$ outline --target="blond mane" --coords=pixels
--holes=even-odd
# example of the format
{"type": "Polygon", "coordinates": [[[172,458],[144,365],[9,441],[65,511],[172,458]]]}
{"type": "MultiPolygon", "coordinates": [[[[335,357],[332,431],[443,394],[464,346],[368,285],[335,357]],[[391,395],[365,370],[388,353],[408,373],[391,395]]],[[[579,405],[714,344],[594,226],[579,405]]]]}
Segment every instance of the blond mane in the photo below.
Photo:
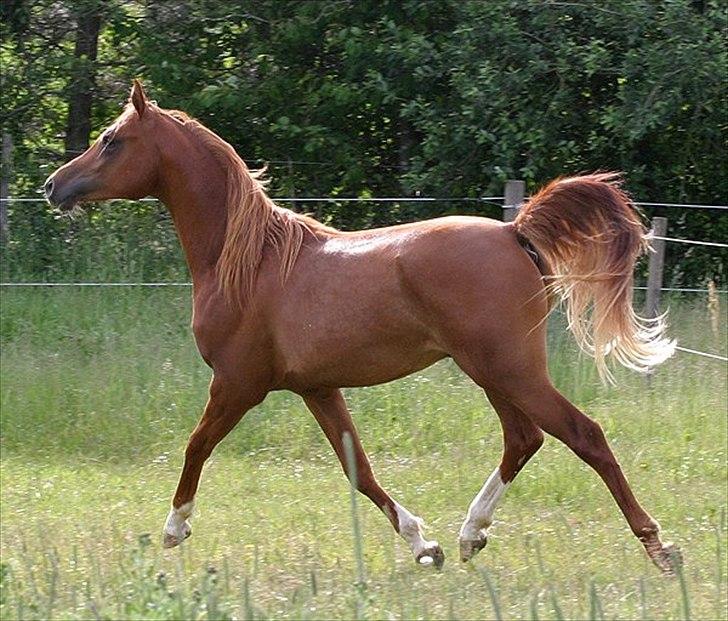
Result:
{"type": "Polygon", "coordinates": [[[266,244],[276,249],[280,262],[280,282],[285,282],[293,268],[302,246],[306,232],[329,229],[313,219],[276,206],[265,191],[266,182],[263,177],[265,168],[251,172],[232,146],[197,121],[178,111],[167,111],[171,116],[194,132],[222,166],[227,176],[226,210],[227,218],[223,247],[217,262],[217,273],[221,290],[232,303],[243,306],[250,300],[266,244]]]}

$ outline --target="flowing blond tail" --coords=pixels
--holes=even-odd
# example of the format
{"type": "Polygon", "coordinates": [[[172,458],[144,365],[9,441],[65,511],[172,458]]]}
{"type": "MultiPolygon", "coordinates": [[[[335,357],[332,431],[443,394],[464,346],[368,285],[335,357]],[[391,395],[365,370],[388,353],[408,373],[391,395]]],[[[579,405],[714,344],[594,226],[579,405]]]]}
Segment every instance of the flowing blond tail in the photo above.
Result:
{"type": "Polygon", "coordinates": [[[675,352],[675,342],[665,337],[664,315],[653,319],[639,318],[632,306],[633,271],[637,257],[649,247],[646,232],[630,199],[621,188],[621,176],[617,173],[596,173],[587,175],[556,179],[543,188],[521,208],[515,222],[516,230],[534,245],[548,266],[547,287],[558,294],[565,303],[569,326],[582,350],[593,356],[600,376],[606,381],[614,381],[606,361],[608,355],[628,368],[643,372],[664,361],[675,352]]]}

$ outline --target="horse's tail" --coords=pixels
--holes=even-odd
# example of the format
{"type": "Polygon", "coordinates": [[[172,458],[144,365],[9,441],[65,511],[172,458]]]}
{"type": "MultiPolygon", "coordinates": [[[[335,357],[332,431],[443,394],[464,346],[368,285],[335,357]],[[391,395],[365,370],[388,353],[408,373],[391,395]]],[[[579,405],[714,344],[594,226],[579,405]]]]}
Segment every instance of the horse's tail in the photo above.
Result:
{"type": "Polygon", "coordinates": [[[569,326],[581,348],[594,357],[600,375],[603,379],[612,380],[605,358],[609,355],[625,366],[643,372],[674,354],[675,343],[664,336],[664,316],[646,320],[638,316],[632,306],[633,271],[637,257],[648,248],[648,238],[633,203],[620,186],[622,177],[617,173],[596,173],[588,175],[556,179],[543,188],[521,208],[515,221],[516,230],[536,247],[547,266],[547,288],[558,293],[565,303],[569,326]]]}

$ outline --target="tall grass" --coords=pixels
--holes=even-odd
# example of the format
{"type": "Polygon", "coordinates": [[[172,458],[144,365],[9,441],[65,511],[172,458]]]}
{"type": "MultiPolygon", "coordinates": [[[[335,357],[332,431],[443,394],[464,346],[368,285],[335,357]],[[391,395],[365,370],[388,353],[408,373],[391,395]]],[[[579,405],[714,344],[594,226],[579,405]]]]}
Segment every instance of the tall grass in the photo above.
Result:
{"type": "MultiPolygon", "coordinates": [[[[681,354],[661,367],[650,380],[621,371],[617,389],[600,386],[591,361],[581,358],[556,317],[550,338],[551,370],[558,388],[601,423],[639,498],[683,550],[687,562],[681,578],[664,580],[651,566],[597,476],[558,443],[550,440],[519,476],[499,507],[490,543],[473,564],[459,565],[456,533],[469,502],[500,457],[500,428],[482,393],[448,361],[390,385],[346,392],[379,481],[403,504],[427,520],[429,535],[441,541],[448,559],[442,572],[420,569],[381,513],[367,501],[351,506],[350,489],[320,431],[297,397],[277,392],[249,414],[216,451],[203,476],[192,538],[177,550],[161,551],[158,536],[179,471],[184,445],[205,401],[209,372],[197,355],[189,331],[188,290],[113,290],[3,291],[0,327],[2,350],[1,422],[2,442],[0,618],[369,618],[726,618],[726,374],[722,363],[681,354]]],[[[673,331],[687,347],[725,354],[725,313],[720,314],[720,340],[714,338],[705,301],[673,308],[673,331]]]]}
{"type": "Polygon", "coordinates": [[[364,618],[364,607],[366,588],[366,579],[362,546],[362,536],[359,517],[357,487],[358,489],[358,475],[352,435],[348,432],[344,432],[343,440],[348,476],[351,484],[350,493],[354,554],[356,561],[357,578],[356,585],[357,595],[356,599],[355,618],[360,619],[364,618]]]}

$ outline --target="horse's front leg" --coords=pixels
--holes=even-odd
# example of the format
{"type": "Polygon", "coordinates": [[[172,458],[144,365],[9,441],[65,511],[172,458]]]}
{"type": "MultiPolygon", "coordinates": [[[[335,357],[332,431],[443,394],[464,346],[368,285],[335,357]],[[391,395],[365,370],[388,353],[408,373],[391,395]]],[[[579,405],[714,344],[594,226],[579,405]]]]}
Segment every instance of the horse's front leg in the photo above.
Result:
{"type": "Polygon", "coordinates": [[[418,563],[425,565],[434,565],[440,569],[444,561],[443,551],[436,541],[426,541],[422,531],[422,520],[394,501],[379,485],[373,473],[368,459],[363,449],[356,429],[340,390],[336,389],[315,392],[303,395],[304,400],[329,440],[341,463],[345,473],[349,476],[343,440],[344,434],[348,432],[351,436],[356,466],[356,483],[357,489],[371,499],[389,519],[397,533],[408,543],[418,563]]]}
{"type": "Polygon", "coordinates": [[[240,420],[248,410],[262,401],[267,391],[257,386],[241,386],[241,379],[226,380],[216,374],[211,382],[209,398],[202,417],[189,439],[185,454],[184,465],[170,511],[163,530],[163,547],[170,548],[176,546],[192,534],[189,522],[203,465],[216,445],[225,437],[240,420]]]}

